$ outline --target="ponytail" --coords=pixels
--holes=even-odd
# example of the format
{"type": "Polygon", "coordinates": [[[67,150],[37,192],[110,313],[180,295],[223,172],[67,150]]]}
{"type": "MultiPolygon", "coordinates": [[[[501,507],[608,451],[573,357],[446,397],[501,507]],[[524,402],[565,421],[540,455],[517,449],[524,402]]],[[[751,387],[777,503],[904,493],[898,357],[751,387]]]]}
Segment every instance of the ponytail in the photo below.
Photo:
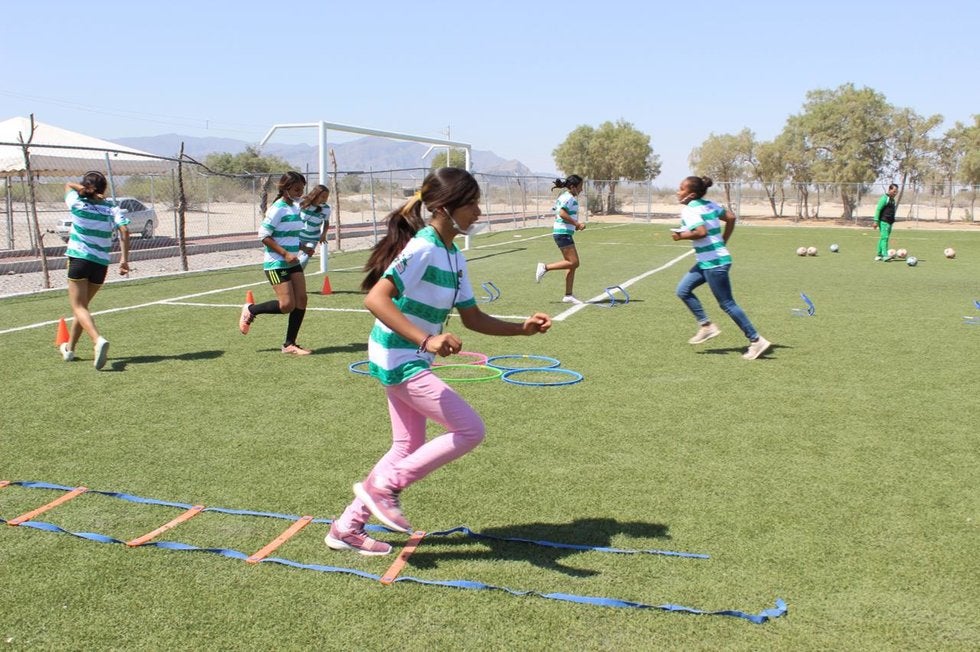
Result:
{"type": "Polygon", "coordinates": [[[583,184],[583,180],[581,176],[573,174],[564,179],[558,178],[553,182],[554,184],[552,190],[574,186],[580,186],[583,184]]]}

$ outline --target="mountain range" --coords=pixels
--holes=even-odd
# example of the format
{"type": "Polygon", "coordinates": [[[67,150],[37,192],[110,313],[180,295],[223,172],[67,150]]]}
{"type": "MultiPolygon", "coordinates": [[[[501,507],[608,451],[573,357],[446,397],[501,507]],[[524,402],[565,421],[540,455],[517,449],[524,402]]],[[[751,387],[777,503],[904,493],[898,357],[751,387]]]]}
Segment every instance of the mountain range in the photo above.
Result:
{"type": "MultiPolygon", "coordinates": [[[[422,158],[430,148],[426,145],[413,142],[392,140],[373,136],[366,136],[347,142],[327,145],[334,150],[339,172],[417,168],[428,168],[432,157],[422,158]]],[[[226,138],[185,136],[177,134],[165,134],[156,136],[115,138],[113,142],[160,156],[176,157],[183,141],[185,154],[201,162],[211,153],[223,153],[238,154],[254,143],[226,138]]],[[[318,147],[304,144],[291,145],[268,143],[260,149],[263,154],[276,156],[287,161],[299,171],[316,170],[318,166],[318,147]]],[[[516,159],[507,160],[490,151],[472,150],[472,167],[475,172],[504,175],[534,175],[529,168],[516,159]]],[[[541,175],[552,176],[551,171],[541,175]]]]}

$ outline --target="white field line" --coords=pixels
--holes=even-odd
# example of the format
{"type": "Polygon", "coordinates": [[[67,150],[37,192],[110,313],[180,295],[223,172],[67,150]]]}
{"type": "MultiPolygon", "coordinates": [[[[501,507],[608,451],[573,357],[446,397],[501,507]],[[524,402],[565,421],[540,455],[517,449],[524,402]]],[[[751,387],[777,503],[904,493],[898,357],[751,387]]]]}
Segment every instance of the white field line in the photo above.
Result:
{"type": "MultiPolygon", "coordinates": [[[[683,254],[671,260],[659,267],[643,273],[617,285],[624,289],[649,276],[669,268],[694,253],[694,249],[690,249],[683,254]]],[[[552,318],[552,322],[559,321],[563,321],[572,315],[588,306],[593,302],[606,299],[608,296],[603,293],[592,298],[582,303],[574,305],[568,309],[552,318]]],[[[608,287],[616,287],[612,285],[608,287]]]]}
{"type": "MultiPolygon", "coordinates": [[[[222,288],[124,307],[92,312],[92,316],[97,316],[162,305],[185,305],[199,307],[240,307],[242,304],[212,304],[187,302],[186,300],[237,290],[264,285],[265,281],[254,282],[222,288]]],[[[58,320],[47,320],[41,322],[0,330],[0,335],[50,326],[58,324],[58,320]]],[[[365,309],[352,309],[320,308],[314,307],[307,310],[342,312],[369,312],[365,309]]],[[[650,274],[672,265],[678,258],[662,267],[630,280],[620,285],[624,288],[650,274]]],[[[515,243],[509,241],[478,246],[472,249],[490,248],[501,246],[511,246],[515,243]]],[[[559,321],[574,313],[583,306],[575,306],[553,319],[559,321]]],[[[527,315],[492,315],[498,318],[505,319],[526,319],[527,315]]],[[[550,233],[541,234],[521,239],[528,240],[546,237],[551,237],[550,233]]],[[[360,270],[360,266],[333,270],[338,272],[355,271],[360,270]]],[[[628,226],[629,224],[602,226],[603,230],[628,226]]],[[[66,317],[66,322],[72,322],[74,317],[66,317]]],[[[602,294],[592,300],[604,298],[602,294]]],[[[320,274],[317,272],[309,276],[314,276],[320,274]]]]}

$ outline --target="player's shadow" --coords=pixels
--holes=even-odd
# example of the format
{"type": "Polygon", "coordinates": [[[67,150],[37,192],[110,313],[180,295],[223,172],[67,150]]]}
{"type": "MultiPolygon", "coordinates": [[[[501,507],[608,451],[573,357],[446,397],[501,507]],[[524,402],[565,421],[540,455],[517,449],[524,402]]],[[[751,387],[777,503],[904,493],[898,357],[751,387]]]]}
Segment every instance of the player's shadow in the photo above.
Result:
{"type": "MultiPolygon", "coordinates": [[[[363,342],[354,342],[341,345],[329,346],[312,349],[313,355],[318,355],[334,353],[345,353],[366,352],[368,348],[367,344],[363,342]]],[[[259,352],[280,352],[282,348],[267,348],[265,349],[260,349],[259,352]]]]}
{"type": "Polygon", "coordinates": [[[150,364],[173,360],[182,361],[194,361],[213,360],[222,356],[225,352],[221,350],[211,350],[209,351],[187,352],[176,355],[144,355],[118,358],[114,358],[109,361],[109,367],[105,370],[115,372],[124,371],[129,364],[150,364]]]}
{"type": "Polygon", "coordinates": [[[663,524],[635,522],[622,522],[609,518],[584,518],[568,523],[530,523],[486,529],[474,533],[478,536],[452,535],[428,538],[411,557],[411,565],[420,568],[436,568],[440,562],[455,559],[466,561],[486,560],[491,561],[505,560],[526,562],[538,567],[577,577],[595,576],[598,571],[572,567],[564,564],[562,560],[588,551],[565,548],[559,548],[523,542],[499,540],[503,538],[514,538],[532,541],[542,541],[592,547],[610,547],[613,537],[618,534],[641,538],[654,538],[669,539],[668,526],[663,524]]]}
{"type": "MultiPolygon", "coordinates": [[[[747,344],[739,347],[709,348],[697,351],[698,355],[730,355],[735,353],[744,354],[747,348],[747,344]]],[[[779,349],[792,349],[792,346],[772,343],[770,347],[756,359],[764,359],[769,358],[779,349]]]]}
{"type": "Polygon", "coordinates": [[[479,260],[490,258],[502,255],[507,255],[521,252],[526,250],[526,248],[521,247],[519,248],[515,248],[497,251],[492,253],[482,253],[481,255],[467,258],[467,262],[473,262],[479,260]]]}

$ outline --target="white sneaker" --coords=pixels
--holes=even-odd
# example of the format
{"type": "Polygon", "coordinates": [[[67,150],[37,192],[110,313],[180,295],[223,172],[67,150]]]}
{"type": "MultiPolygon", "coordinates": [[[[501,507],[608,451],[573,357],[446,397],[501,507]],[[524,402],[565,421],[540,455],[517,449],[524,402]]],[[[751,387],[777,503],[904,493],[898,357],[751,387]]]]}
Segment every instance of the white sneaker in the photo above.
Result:
{"type": "Polygon", "coordinates": [[[107,356],[109,347],[109,343],[104,337],[99,337],[95,345],[95,353],[94,366],[96,370],[100,370],[104,367],[107,360],[107,356]]]}
{"type": "Polygon", "coordinates": [[[742,357],[748,360],[752,360],[757,358],[765,352],[772,345],[769,341],[760,336],[755,342],[751,342],[746,353],[744,353],[742,357]]]}
{"type": "Polygon", "coordinates": [[[75,356],[74,351],[68,348],[68,342],[64,342],[58,347],[63,357],[64,361],[69,362],[74,360],[75,356]]]}
{"type": "Polygon", "coordinates": [[[572,295],[565,295],[562,299],[562,303],[569,303],[578,305],[583,303],[581,301],[572,295]]]}
{"type": "Polygon", "coordinates": [[[702,343],[721,334],[721,330],[713,323],[709,323],[701,326],[694,336],[689,339],[687,343],[694,345],[702,343]]]}
{"type": "Polygon", "coordinates": [[[545,263],[537,263],[535,275],[535,282],[538,284],[547,271],[545,263]]]}

